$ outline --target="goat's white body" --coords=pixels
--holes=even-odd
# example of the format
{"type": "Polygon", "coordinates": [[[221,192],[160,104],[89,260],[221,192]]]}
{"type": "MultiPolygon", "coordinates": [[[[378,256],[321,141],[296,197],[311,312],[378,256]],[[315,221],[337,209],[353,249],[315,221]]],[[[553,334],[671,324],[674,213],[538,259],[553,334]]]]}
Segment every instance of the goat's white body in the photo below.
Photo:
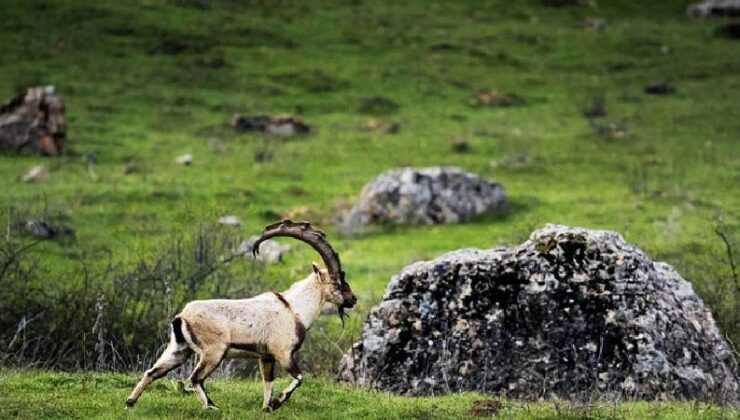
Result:
{"type": "Polygon", "coordinates": [[[263,409],[277,408],[288,399],[293,391],[301,384],[302,376],[293,355],[300,347],[307,331],[320,314],[325,302],[319,276],[316,272],[303,280],[295,283],[283,293],[269,292],[247,299],[218,299],[193,301],[187,304],[173,321],[170,344],[153,367],[145,374],[126,402],[132,407],[146,386],[184,362],[193,351],[199,356],[199,362],[191,377],[194,388],[205,408],[214,408],[203,387],[203,381],[224,358],[258,358],[265,388],[263,404],[263,409]],[[295,378],[278,399],[271,401],[274,363],[277,361],[295,378]]]}
{"type": "Polygon", "coordinates": [[[324,303],[314,275],[292,285],[290,289],[280,294],[269,292],[247,299],[232,300],[228,299],[198,300],[188,303],[179,315],[187,327],[183,332],[190,348],[200,353],[199,348],[223,345],[228,346],[226,357],[258,357],[277,354],[290,349],[299,344],[303,339],[301,332],[297,332],[297,320],[305,332],[317,318],[324,303]]]}

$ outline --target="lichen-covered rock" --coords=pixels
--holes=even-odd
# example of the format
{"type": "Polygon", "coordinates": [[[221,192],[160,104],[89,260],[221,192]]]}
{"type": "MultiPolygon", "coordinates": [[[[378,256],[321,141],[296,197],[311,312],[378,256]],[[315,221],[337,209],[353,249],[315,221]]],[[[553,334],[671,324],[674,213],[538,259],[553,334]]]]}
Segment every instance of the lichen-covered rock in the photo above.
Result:
{"type": "Polygon", "coordinates": [[[345,218],[345,225],[350,228],[376,223],[407,224],[437,224],[463,222],[483,213],[501,211],[507,203],[503,187],[497,183],[488,181],[455,167],[439,167],[415,169],[409,167],[386,171],[364,187],[358,203],[345,218]]]}
{"type": "Polygon", "coordinates": [[[429,261],[412,264],[393,277],[380,304],[371,311],[361,338],[341,360],[340,378],[366,388],[376,388],[409,395],[426,395],[463,390],[481,390],[518,398],[543,398],[556,397],[583,400],[592,398],[691,399],[738,401],[737,365],[731,350],[702,301],[670,265],[651,261],[641,250],[625,242],[620,234],[554,225],[535,231],[528,241],[512,249],[498,248],[490,250],[462,249],[429,261]]]}
{"type": "Polygon", "coordinates": [[[6,150],[14,152],[31,152],[43,155],[59,155],[63,153],[66,145],[66,122],[64,104],[60,96],[56,94],[53,86],[30,87],[25,92],[13,98],[5,104],[0,105],[0,150],[6,150]]]}

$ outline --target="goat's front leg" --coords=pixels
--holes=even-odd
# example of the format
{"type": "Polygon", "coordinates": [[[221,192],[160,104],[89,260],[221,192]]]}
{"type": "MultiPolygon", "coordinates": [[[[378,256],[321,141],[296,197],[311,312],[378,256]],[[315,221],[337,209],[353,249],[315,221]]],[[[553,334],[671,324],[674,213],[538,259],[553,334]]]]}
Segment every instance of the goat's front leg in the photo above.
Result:
{"type": "Polygon", "coordinates": [[[271,411],[270,402],[272,397],[272,393],[274,377],[274,370],[275,360],[270,357],[259,358],[259,367],[263,382],[264,391],[262,409],[264,411],[271,411]]]}
{"type": "Polygon", "coordinates": [[[275,410],[282,406],[291,396],[294,391],[302,384],[303,376],[294,356],[291,354],[287,361],[281,363],[293,378],[293,380],[287,388],[276,398],[271,401],[269,408],[275,410]]]}

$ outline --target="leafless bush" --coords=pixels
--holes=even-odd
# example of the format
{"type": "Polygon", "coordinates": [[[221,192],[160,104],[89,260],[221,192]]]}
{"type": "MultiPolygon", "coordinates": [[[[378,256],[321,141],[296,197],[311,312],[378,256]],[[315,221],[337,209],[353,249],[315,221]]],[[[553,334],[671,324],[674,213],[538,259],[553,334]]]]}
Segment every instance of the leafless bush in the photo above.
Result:
{"type": "Polygon", "coordinates": [[[0,364],[5,366],[95,370],[140,370],[147,367],[166,342],[169,322],[176,310],[189,300],[209,297],[243,297],[267,289],[261,277],[261,264],[247,261],[226,265],[223,256],[228,256],[239,240],[222,230],[209,228],[198,233],[190,240],[176,242],[152,261],[142,261],[133,269],[111,264],[98,264],[95,270],[88,261],[80,260],[81,270],[73,277],[58,278],[40,263],[40,255],[34,252],[36,242],[27,242],[9,232],[0,244],[0,364]]]}

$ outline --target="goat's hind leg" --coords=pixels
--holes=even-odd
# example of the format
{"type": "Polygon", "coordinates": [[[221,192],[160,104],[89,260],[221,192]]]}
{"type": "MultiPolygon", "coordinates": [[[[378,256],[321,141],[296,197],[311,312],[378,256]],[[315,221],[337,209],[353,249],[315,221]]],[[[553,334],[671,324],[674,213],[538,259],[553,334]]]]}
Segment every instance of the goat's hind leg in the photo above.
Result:
{"type": "Polygon", "coordinates": [[[156,380],[166,375],[167,373],[183,364],[192,352],[187,345],[171,341],[163,353],[151,368],[147,370],[126,401],[126,408],[132,408],[146,387],[156,380]]]}
{"type": "Polygon", "coordinates": [[[208,395],[205,389],[204,384],[205,379],[211,374],[220,363],[224,357],[226,351],[221,349],[217,350],[213,350],[203,351],[200,355],[200,359],[198,364],[191,375],[190,379],[193,387],[202,403],[204,409],[218,409],[208,395]]]}

